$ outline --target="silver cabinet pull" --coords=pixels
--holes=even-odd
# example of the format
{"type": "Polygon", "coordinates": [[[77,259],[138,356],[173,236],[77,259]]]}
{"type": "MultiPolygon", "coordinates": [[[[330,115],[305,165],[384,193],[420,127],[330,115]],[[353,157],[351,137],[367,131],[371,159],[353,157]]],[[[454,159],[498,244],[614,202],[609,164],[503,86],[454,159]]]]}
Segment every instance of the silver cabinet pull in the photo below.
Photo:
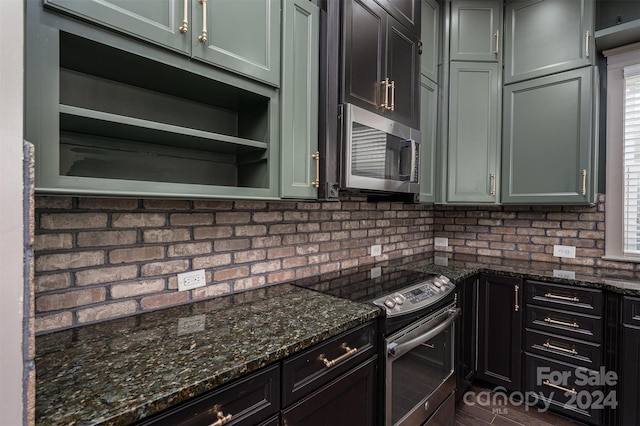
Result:
{"type": "Polygon", "coordinates": [[[577,394],[577,391],[574,389],[576,388],[569,389],[556,385],[552,383],[548,380],[545,380],[543,383],[544,385],[558,389],[563,391],[566,393],[577,394]]]}
{"type": "Polygon", "coordinates": [[[575,321],[570,323],[568,322],[561,321],[555,320],[550,317],[545,317],[544,321],[550,324],[560,325],[562,326],[574,328],[580,328],[580,325],[576,322],[575,321]]]}
{"type": "Polygon", "coordinates": [[[514,291],[515,297],[515,303],[514,308],[515,312],[518,312],[519,310],[519,285],[515,285],[515,293],[514,291]]]}
{"type": "Polygon", "coordinates": [[[577,297],[572,297],[557,295],[550,293],[546,293],[544,296],[547,298],[574,302],[578,302],[581,300],[577,297]]]}
{"type": "Polygon", "coordinates": [[[588,31],[586,31],[585,38],[585,54],[586,58],[589,58],[590,54],[590,32],[588,31]]]}
{"type": "Polygon", "coordinates": [[[198,38],[199,41],[203,43],[207,41],[207,0],[199,0],[200,4],[202,4],[203,21],[202,28],[202,32],[200,36],[198,38]]]}
{"type": "Polygon", "coordinates": [[[585,169],[583,169],[581,174],[582,182],[582,186],[581,193],[583,196],[586,195],[586,186],[587,174],[587,170],[585,169]]]}
{"type": "Polygon", "coordinates": [[[183,22],[181,26],[179,27],[179,31],[182,33],[187,33],[189,24],[188,23],[188,8],[189,0],[184,0],[183,3],[183,22]]]}
{"type": "Polygon", "coordinates": [[[578,355],[578,351],[574,348],[570,349],[567,349],[551,344],[549,340],[543,344],[545,348],[563,352],[568,353],[572,355],[578,355]]]}
{"type": "Polygon", "coordinates": [[[499,30],[496,30],[495,35],[494,33],[495,41],[495,48],[493,53],[497,56],[499,53],[499,30]]]}
{"type": "Polygon", "coordinates": [[[382,109],[386,110],[388,109],[389,101],[389,89],[390,83],[388,78],[385,78],[382,82],[381,80],[382,89],[384,92],[383,98],[383,102],[379,105],[382,109]]]}
{"type": "Polygon", "coordinates": [[[395,81],[392,80],[390,83],[391,95],[391,101],[390,105],[388,109],[391,111],[394,111],[395,109],[395,81]]]}
{"type": "Polygon", "coordinates": [[[490,190],[490,194],[491,196],[495,196],[496,194],[496,175],[495,173],[491,173],[490,176],[490,185],[491,189],[490,190]]]}
{"type": "Polygon", "coordinates": [[[312,159],[315,160],[316,171],[315,175],[315,179],[311,184],[313,187],[318,188],[320,184],[319,181],[319,170],[320,166],[319,163],[320,158],[320,154],[317,150],[312,156],[312,159]]]}

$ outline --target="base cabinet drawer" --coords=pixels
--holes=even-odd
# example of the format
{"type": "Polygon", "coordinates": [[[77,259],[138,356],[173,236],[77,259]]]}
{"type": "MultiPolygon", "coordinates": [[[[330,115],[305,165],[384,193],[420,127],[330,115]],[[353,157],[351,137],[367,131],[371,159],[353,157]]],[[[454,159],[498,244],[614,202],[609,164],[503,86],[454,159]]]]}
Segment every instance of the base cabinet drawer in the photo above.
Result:
{"type": "Polygon", "coordinates": [[[377,358],[373,358],[336,379],[320,389],[282,412],[282,425],[291,426],[368,426],[376,425],[375,416],[376,408],[374,403],[377,388],[376,383],[377,378],[376,369],[377,358]]]}
{"type": "Polygon", "coordinates": [[[602,364],[602,345],[552,334],[544,333],[532,330],[526,330],[525,337],[525,352],[533,353],[553,359],[570,363],[587,368],[598,370],[602,364]]]}
{"type": "Polygon", "coordinates": [[[539,330],[548,333],[557,334],[573,338],[595,342],[602,342],[602,317],[575,313],[570,311],[545,308],[534,306],[526,306],[526,327],[539,330]]]}
{"type": "Polygon", "coordinates": [[[282,376],[283,395],[282,399],[283,407],[287,407],[301,398],[307,395],[374,355],[376,351],[376,330],[375,323],[370,323],[328,340],[284,361],[282,376]]]}
{"type": "Polygon", "coordinates": [[[533,281],[526,281],[526,303],[538,305],[557,309],[599,316],[603,314],[603,298],[601,290],[568,285],[557,284],[533,281]]]}
{"type": "Polygon", "coordinates": [[[221,424],[229,426],[254,426],[278,413],[280,405],[280,366],[277,364],[218,389],[180,405],[178,408],[170,409],[137,425],[142,426],[208,426],[222,420],[221,424]]]}
{"type": "Polygon", "coordinates": [[[554,361],[550,359],[530,354],[525,354],[525,392],[531,392],[531,400],[539,399],[539,404],[544,406],[548,404],[550,409],[560,412],[565,415],[590,424],[599,425],[603,416],[604,408],[610,402],[606,398],[603,386],[590,384],[597,380],[599,384],[601,379],[596,379],[598,372],[571,364],[554,361]]]}

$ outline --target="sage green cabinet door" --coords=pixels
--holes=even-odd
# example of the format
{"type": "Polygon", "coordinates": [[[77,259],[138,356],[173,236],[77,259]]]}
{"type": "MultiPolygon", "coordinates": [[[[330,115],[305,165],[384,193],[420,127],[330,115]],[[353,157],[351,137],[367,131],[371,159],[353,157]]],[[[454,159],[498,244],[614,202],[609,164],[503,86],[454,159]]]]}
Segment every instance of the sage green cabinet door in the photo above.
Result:
{"type": "Polygon", "coordinates": [[[44,0],[44,4],[50,7],[125,33],[187,54],[191,51],[191,32],[183,32],[188,29],[191,11],[190,1],[178,0],[44,0]],[[188,21],[185,28],[183,20],[188,21]]]}
{"type": "Polygon", "coordinates": [[[595,144],[592,124],[594,119],[593,104],[593,67],[585,67],[580,69],[505,86],[504,90],[502,202],[514,204],[585,204],[593,201],[595,177],[593,171],[595,144]]]}
{"type": "Polygon", "coordinates": [[[451,61],[477,61],[498,62],[501,55],[500,49],[502,26],[502,1],[454,0],[451,5],[451,22],[450,57],[451,61]]]}
{"type": "Polygon", "coordinates": [[[421,133],[420,156],[420,186],[419,201],[423,203],[435,201],[436,179],[436,141],[437,119],[437,109],[438,85],[422,75],[420,89],[420,114],[421,118],[420,123],[421,133]]]}
{"type": "Polygon", "coordinates": [[[280,84],[280,54],[281,0],[210,0],[202,2],[193,0],[193,17],[192,56],[227,69],[276,86],[280,84]]]}
{"type": "Polygon", "coordinates": [[[511,2],[505,7],[505,31],[504,80],[505,84],[543,76],[593,64],[595,56],[593,37],[594,17],[594,0],[528,0],[511,2]]]}
{"type": "Polygon", "coordinates": [[[316,168],[314,156],[318,148],[318,95],[319,73],[319,8],[307,0],[284,0],[282,49],[281,124],[281,198],[317,198],[316,168]]]}
{"type": "Polygon", "coordinates": [[[434,82],[438,81],[439,46],[440,40],[440,9],[439,4],[434,0],[422,0],[421,9],[421,39],[420,70],[421,74],[425,76],[434,82]]]}
{"type": "Polygon", "coordinates": [[[496,203],[499,199],[496,179],[499,161],[499,125],[500,121],[499,94],[499,67],[498,63],[452,62],[450,66],[450,96],[448,162],[448,187],[447,202],[472,203],[496,203]]]}

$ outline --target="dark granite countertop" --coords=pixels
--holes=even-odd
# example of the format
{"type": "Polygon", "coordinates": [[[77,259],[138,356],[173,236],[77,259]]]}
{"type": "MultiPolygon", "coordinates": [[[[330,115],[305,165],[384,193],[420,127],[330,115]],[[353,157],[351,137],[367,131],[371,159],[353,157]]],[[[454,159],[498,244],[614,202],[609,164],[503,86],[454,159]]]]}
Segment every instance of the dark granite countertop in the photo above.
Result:
{"type": "Polygon", "coordinates": [[[434,257],[430,259],[417,260],[414,264],[415,268],[425,272],[438,273],[457,280],[465,278],[482,272],[503,275],[517,276],[525,279],[552,282],[603,289],[626,295],[640,296],[640,272],[633,269],[617,269],[599,266],[587,266],[550,262],[539,262],[484,256],[466,255],[443,253],[436,253],[434,257]]]}
{"type": "Polygon", "coordinates": [[[265,366],[374,318],[380,314],[378,308],[286,284],[282,284],[129,317],[36,337],[36,424],[41,425],[123,425],[148,416],[265,366]]]}

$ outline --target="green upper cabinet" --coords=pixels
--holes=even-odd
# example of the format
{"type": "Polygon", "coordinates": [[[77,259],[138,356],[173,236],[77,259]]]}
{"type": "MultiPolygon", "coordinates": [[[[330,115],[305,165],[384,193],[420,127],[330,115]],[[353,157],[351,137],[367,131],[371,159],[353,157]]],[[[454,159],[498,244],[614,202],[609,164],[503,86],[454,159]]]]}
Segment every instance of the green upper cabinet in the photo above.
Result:
{"type": "Polygon", "coordinates": [[[422,0],[421,11],[421,37],[420,70],[421,74],[434,82],[438,82],[439,44],[441,39],[440,34],[440,8],[439,3],[434,0],[422,0]]]}
{"type": "Polygon", "coordinates": [[[506,84],[552,74],[592,64],[596,61],[593,38],[594,16],[594,0],[528,0],[507,3],[505,10],[505,35],[504,80],[506,84]]]}
{"type": "Polygon", "coordinates": [[[420,108],[421,120],[420,170],[420,186],[419,201],[422,203],[431,203],[435,201],[436,195],[436,148],[438,85],[422,75],[421,79],[420,94],[421,104],[420,108]]]}
{"type": "Polygon", "coordinates": [[[453,0],[451,6],[450,60],[455,61],[473,61],[498,62],[501,56],[502,20],[502,1],[453,0]]]}
{"type": "Polygon", "coordinates": [[[281,198],[317,198],[317,181],[318,119],[319,39],[319,9],[309,0],[284,0],[283,19],[283,53],[282,57],[281,114],[281,198]]]}
{"type": "Polygon", "coordinates": [[[165,47],[188,54],[191,50],[191,43],[189,21],[191,10],[190,1],[177,0],[44,0],[45,5],[96,23],[165,47]]]}
{"type": "Polygon", "coordinates": [[[504,87],[504,100],[502,173],[502,202],[513,204],[583,204],[595,202],[595,134],[593,124],[597,118],[594,108],[597,91],[593,81],[597,76],[595,67],[584,67],[579,69],[510,85],[504,87]]]}
{"type": "Polygon", "coordinates": [[[280,38],[281,0],[252,0],[248,1],[228,0],[194,0],[193,26],[195,33],[192,37],[193,49],[193,56],[222,67],[265,82],[277,86],[280,80],[280,38]]]}
{"type": "Polygon", "coordinates": [[[247,1],[223,0],[44,0],[47,6],[152,43],[175,50],[226,69],[275,86],[280,84],[280,36],[281,0],[255,0],[247,1]]]}
{"type": "Polygon", "coordinates": [[[499,65],[495,63],[469,62],[452,62],[450,66],[449,125],[447,194],[446,201],[450,203],[497,203],[499,199],[499,189],[497,183],[500,152],[499,148],[500,138],[499,134],[500,108],[499,65]]]}

